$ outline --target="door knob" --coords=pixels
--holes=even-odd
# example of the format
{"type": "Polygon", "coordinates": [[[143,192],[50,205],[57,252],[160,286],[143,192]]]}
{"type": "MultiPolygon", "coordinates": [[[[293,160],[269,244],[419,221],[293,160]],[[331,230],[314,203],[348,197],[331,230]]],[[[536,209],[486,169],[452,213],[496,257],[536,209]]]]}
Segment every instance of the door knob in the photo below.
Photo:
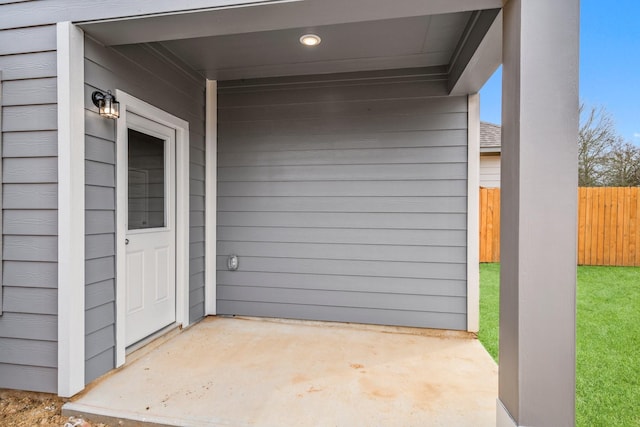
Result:
{"type": "Polygon", "coordinates": [[[125,245],[128,245],[129,243],[129,239],[125,239],[125,245]]]}

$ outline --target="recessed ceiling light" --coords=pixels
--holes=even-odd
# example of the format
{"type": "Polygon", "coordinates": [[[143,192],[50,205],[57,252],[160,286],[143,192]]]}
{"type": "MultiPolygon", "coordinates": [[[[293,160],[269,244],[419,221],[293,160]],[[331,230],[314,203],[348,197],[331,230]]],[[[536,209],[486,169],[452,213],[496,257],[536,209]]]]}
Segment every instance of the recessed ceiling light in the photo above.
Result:
{"type": "Polygon", "coordinates": [[[306,46],[316,46],[320,44],[321,43],[321,39],[318,35],[314,34],[306,34],[301,36],[299,40],[301,44],[305,45],[306,46]]]}

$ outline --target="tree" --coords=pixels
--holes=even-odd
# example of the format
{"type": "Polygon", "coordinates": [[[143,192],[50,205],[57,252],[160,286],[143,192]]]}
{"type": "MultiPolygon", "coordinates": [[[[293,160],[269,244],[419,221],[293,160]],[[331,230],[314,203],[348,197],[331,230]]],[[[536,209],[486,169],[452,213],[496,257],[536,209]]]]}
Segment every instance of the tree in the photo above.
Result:
{"type": "Polygon", "coordinates": [[[640,148],[630,143],[620,139],[614,145],[606,157],[605,162],[606,166],[604,170],[603,181],[606,186],[618,187],[635,186],[640,186],[640,148]]]}
{"type": "Polygon", "coordinates": [[[579,153],[579,185],[588,187],[597,186],[640,186],[640,148],[625,140],[617,133],[613,119],[609,112],[602,107],[586,107],[581,103],[580,108],[580,124],[578,141],[579,153]]]}
{"type": "Polygon", "coordinates": [[[616,133],[614,122],[610,114],[602,107],[586,107],[582,103],[579,110],[580,114],[580,125],[578,139],[579,152],[578,156],[579,164],[579,186],[585,186],[587,187],[604,185],[604,178],[606,169],[607,157],[620,137],[616,133]]]}

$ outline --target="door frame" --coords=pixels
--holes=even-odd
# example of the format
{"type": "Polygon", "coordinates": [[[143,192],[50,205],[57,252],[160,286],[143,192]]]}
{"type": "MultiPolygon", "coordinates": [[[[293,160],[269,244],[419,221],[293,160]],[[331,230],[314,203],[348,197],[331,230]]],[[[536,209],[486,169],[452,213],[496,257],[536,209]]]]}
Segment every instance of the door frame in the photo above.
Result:
{"type": "Polygon", "coordinates": [[[125,226],[127,199],[127,188],[119,183],[127,181],[127,172],[124,166],[127,162],[127,151],[120,146],[127,136],[127,113],[131,112],[175,130],[175,154],[176,158],[175,173],[176,184],[175,205],[175,217],[176,296],[176,324],[186,327],[189,323],[189,270],[188,262],[189,240],[189,123],[120,90],[116,89],[116,98],[120,103],[120,116],[117,121],[116,156],[116,262],[116,368],[125,364],[126,350],[126,252],[125,244],[126,232],[125,226]]]}

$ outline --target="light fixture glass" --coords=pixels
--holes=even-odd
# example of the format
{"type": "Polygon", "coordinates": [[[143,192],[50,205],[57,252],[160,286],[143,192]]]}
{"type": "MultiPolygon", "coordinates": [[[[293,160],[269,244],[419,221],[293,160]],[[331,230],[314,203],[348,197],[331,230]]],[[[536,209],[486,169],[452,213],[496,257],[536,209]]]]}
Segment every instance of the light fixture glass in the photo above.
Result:
{"type": "Polygon", "coordinates": [[[119,103],[109,90],[106,94],[100,91],[94,91],[92,94],[92,100],[94,104],[98,109],[100,116],[108,118],[115,119],[119,118],[119,103]]]}
{"type": "Polygon", "coordinates": [[[301,36],[299,40],[301,44],[305,45],[310,47],[319,45],[321,43],[321,39],[318,35],[314,34],[306,34],[301,36]]]}

